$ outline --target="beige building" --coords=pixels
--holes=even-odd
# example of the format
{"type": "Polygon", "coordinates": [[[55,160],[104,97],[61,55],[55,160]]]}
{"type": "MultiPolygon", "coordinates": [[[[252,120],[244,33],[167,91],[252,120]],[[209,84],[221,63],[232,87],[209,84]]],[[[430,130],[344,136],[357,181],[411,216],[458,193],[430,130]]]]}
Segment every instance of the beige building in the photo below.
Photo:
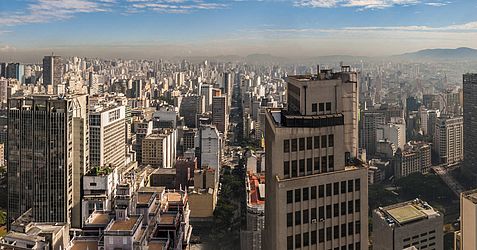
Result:
{"type": "Polygon", "coordinates": [[[477,250],[477,189],[461,193],[460,204],[461,227],[459,232],[456,233],[456,239],[455,250],[477,250]]]}
{"type": "Polygon", "coordinates": [[[443,215],[422,200],[417,199],[410,201],[392,205],[382,208],[377,209],[373,211],[373,250],[379,250],[413,249],[412,247],[419,249],[428,249],[443,250],[443,215]]]}
{"type": "Polygon", "coordinates": [[[436,154],[438,158],[438,163],[445,163],[450,165],[458,163],[462,161],[464,156],[463,152],[463,117],[459,116],[458,117],[446,116],[445,115],[437,118],[435,126],[435,131],[433,149],[436,154]]]}
{"type": "Polygon", "coordinates": [[[149,135],[143,139],[142,144],[142,161],[143,165],[150,165],[157,168],[172,168],[175,162],[176,154],[176,142],[177,134],[176,130],[165,129],[158,133],[154,133],[149,135]]]}
{"type": "Polygon", "coordinates": [[[189,202],[191,210],[190,218],[196,220],[207,220],[212,219],[213,215],[217,202],[218,197],[217,195],[218,191],[218,187],[215,181],[215,169],[211,168],[207,168],[206,170],[195,170],[194,177],[194,186],[193,191],[189,193],[189,202]]]}
{"type": "Polygon", "coordinates": [[[402,150],[398,149],[396,153],[395,169],[394,170],[396,179],[397,178],[405,177],[413,173],[420,173],[424,174],[428,173],[431,166],[431,148],[430,144],[425,142],[419,141],[411,141],[406,144],[402,150]]]}
{"type": "Polygon", "coordinates": [[[273,197],[265,200],[265,226],[262,243],[264,249],[368,249],[368,223],[367,170],[357,158],[358,152],[358,92],[357,73],[351,72],[349,67],[342,67],[342,72],[334,73],[330,70],[323,70],[317,75],[295,76],[288,77],[288,110],[269,110],[266,115],[265,141],[266,149],[266,197],[273,197]]]}

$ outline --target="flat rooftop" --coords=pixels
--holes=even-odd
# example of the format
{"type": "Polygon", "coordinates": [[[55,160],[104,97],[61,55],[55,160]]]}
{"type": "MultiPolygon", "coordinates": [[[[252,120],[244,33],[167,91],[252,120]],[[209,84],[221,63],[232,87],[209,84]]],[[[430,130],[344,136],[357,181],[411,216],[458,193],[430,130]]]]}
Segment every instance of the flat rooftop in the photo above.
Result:
{"type": "Polygon", "coordinates": [[[153,197],[154,195],[154,193],[150,192],[145,192],[143,193],[138,193],[138,198],[137,203],[140,204],[149,204],[149,203],[153,197]]]}
{"type": "Polygon", "coordinates": [[[87,222],[87,224],[92,225],[107,225],[110,221],[110,217],[108,213],[100,212],[93,212],[87,222]]]}
{"type": "Polygon", "coordinates": [[[98,248],[98,241],[96,240],[75,240],[74,239],[73,244],[70,249],[71,250],[83,250],[87,249],[92,250],[97,250],[98,248]]]}
{"type": "Polygon", "coordinates": [[[180,193],[174,192],[170,192],[172,193],[166,193],[167,199],[167,201],[172,202],[182,202],[182,195],[180,193]]]}
{"type": "Polygon", "coordinates": [[[435,210],[426,202],[419,199],[416,199],[411,201],[400,203],[377,209],[374,212],[381,216],[381,219],[385,220],[390,227],[398,226],[402,226],[411,223],[427,219],[430,219],[441,216],[439,212],[435,210]]]}
{"type": "Polygon", "coordinates": [[[160,216],[159,223],[161,225],[174,225],[175,223],[176,218],[176,214],[163,214],[160,216]]]}
{"type": "Polygon", "coordinates": [[[115,220],[110,226],[107,230],[108,231],[132,231],[137,223],[139,219],[139,216],[132,216],[125,220],[115,220]]]}
{"type": "Polygon", "coordinates": [[[473,189],[475,190],[471,190],[464,192],[462,192],[462,197],[466,199],[467,199],[475,204],[477,204],[477,189],[473,189]]]}

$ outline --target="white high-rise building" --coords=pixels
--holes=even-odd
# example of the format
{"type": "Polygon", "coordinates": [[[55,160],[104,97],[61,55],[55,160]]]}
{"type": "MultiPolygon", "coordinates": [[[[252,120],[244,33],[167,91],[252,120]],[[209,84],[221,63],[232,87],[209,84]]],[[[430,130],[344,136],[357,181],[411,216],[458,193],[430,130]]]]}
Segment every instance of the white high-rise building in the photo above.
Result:
{"type": "Polygon", "coordinates": [[[464,157],[463,126],[463,117],[442,116],[437,119],[435,126],[435,131],[433,149],[437,156],[440,163],[453,164],[458,163],[462,161],[464,157]]]}

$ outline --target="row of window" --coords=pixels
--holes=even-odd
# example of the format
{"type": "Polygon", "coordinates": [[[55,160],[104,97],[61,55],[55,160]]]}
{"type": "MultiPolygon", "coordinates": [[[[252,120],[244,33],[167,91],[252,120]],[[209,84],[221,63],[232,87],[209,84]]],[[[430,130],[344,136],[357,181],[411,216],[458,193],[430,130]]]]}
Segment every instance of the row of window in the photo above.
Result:
{"type": "Polygon", "coordinates": [[[314,148],[322,148],[333,147],[334,145],[334,136],[335,135],[331,134],[330,135],[326,135],[310,137],[295,139],[286,139],[283,144],[284,146],[284,153],[294,152],[299,151],[297,150],[302,151],[306,149],[310,150],[314,148]]]}
{"type": "MultiPolygon", "coordinates": [[[[295,237],[291,236],[287,236],[287,249],[291,249],[305,247],[312,245],[316,245],[318,243],[322,243],[326,241],[330,241],[334,239],[339,239],[340,237],[344,237],[360,233],[360,221],[356,221],[355,223],[351,222],[347,224],[346,223],[332,227],[327,227],[325,231],[325,229],[321,229],[317,231],[306,232],[302,234],[296,234],[295,237]]],[[[356,243],[355,245],[351,244],[347,246],[342,246],[341,249],[344,250],[348,247],[348,250],[360,250],[360,243],[356,243]]],[[[339,248],[335,248],[335,250],[339,250],[339,248]]]]}
{"type": "Polygon", "coordinates": [[[329,183],[325,185],[314,186],[310,187],[306,187],[301,189],[289,190],[287,192],[287,204],[295,202],[300,202],[318,198],[329,197],[329,196],[343,194],[349,192],[360,191],[360,179],[355,179],[353,180],[343,181],[339,182],[329,183]]]}
{"type": "Polygon", "coordinates": [[[317,209],[318,208],[304,209],[306,210],[295,211],[294,216],[292,212],[287,213],[287,227],[297,226],[298,225],[311,223],[316,223],[318,218],[319,222],[320,221],[334,217],[342,216],[346,215],[360,212],[361,207],[360,203],[360,199],[356,199],[358,200],[338,203],[331,205],[321,206],[317,209]]]}
{"type": "Polygon", "coordinates": [[[287,178],[293,177],[292,178],[300,176],[309,175],[313,173],[313,169],[317,173],[321,173],[330,172],[334,171],[334,158],[333,154],[328,156],[311,158],[289,161],[284,161],[283,165],[284,177],[287,178]]]}
{"type": "Polygon", "coordinates": [[[316,113],[318,112],[322,113],[326,111],[327,112],[331,112],[331,102],[328,102],[324,103],[312,103],[312,112],[316,113]]]}

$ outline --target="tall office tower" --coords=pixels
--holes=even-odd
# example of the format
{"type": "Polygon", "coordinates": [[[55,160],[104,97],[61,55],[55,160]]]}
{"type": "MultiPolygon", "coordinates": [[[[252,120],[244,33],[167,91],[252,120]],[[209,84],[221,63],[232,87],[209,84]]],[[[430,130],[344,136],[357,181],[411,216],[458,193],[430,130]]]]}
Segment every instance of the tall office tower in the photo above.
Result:
{"type": "Polygon", "coordinates": [[[460,231],[456,232],[455,245],[454,250],[477,250],[477,239],[476,235],[477,227],[477,189],[472,190],[461,193],[460,202],[460,231]]]}
{"type": "Polygon", "coordinates": [[[4,77],[5,79],[6,77],[6,70],[8,63],[0,63],[0,78],[4,77]]]}
{"type": "Polygon", "coordinates": [[[385,115],[381,112],[380,112],[369,110],[371,111],[362,111],[361,116],[359,128],[360,148],[365,149],[368,157],[376,155],[377,135],[377,128],[381,125],[386,124],[385,115]]]}
{"type": "Polygon", "coordinates": [[[466,173],[471,176],[475,183],[477,183],[477,165],[475,164],[477,161],[477,119],[474,118],[477,117],[477,74],[465,74],[463,77],[463,94],[464,132],[464,153],[465,157],[463,166],[466,173]]]}
{"type": "Polygon", "coordinates": [[[373,211],[373,249],[378,250],[413,249],[435,249],[440,250],[444,249],[443,242],[443,222],[444,216],[435,209],[431,207],[428,203],[418,199],[401,203],[377,209],[373,211]]]}
{"type": "Polygon", "coordinates": [[[135,139],[136,139],[133,145],[133,148],[136,153],[136,158],[138,163],[142,164],[142,142],[145,137],[152,133],[152,129],[153,125],[152,121],[143,120],[143,121],[136,123],[134,129],[135,127],[135,139]]]}
{"type": "Polygon", "coordinates": [[[143,85],[144,85],[142,80],[134,80],[132,83],[132,87],[129,91],[129,97],[132,98],[142,98],[143,96],[143,85]]]}
{"type": "Polygon", "coordinates": [[[7,153],[8,167],[8,219],[9,223],[31,208],[34,222],[50,222],[67,223],[74,227],[81,227],[80,179],[89,168],[89,156],[88,99],[87,95],[79,95],[62,98],[44,95],[38,96],[11,98],[8,103],[8,149],[7,153]]]}
{"type": "Polygon", "coordinates": [[[394,121],[394,122],[383,125],[378,125],[378,127],[376,131],[376,138],[377,142],[383,140],[387,140],[393,143],[397,148],[401,148],[402,149],[406,143],[406,126],[404,120],[405,119],[400,119],[400,121],[394,121]]]}
{"type": "Polygon", "coordinates": [[[213,86],[208,84],[205,84],[201,86],[201,96],[204,96],[204,100],[205,112],[212,111],[212,94],[213,86]]]}
{"type": "Polygon", "coordinates": [[[464,135],[463,126],[463,118],[459,116],[455,117],[448,115],[444,115],[437,118],[435,126],[435,133],[434,137],[433,150],[438,158],[438,162],[447,164],[451,165],[454,164],[459,163],[463,160],[464,156],[464,152],[463,133],[464,135]]]}
{"type": "Polygon", "coordinates": [[[24,65],[23,65],[19,63],[11,63],[7,65],[6,70],[6,78],[16,79],[17,80],[21,83],[23,84],[24,82],[24,65]]]}
{"type": "Polygon", "coordinates": [[[197,156],[198,160],[198,164],[201,169],[205,169],[209,167],[215,170],[216,181],[218,182],[219,175],[220,171],[220,165],[222,158],[222,152],[223,142],[220,136],[219,132],[215,126],[211,125],[201,125],[195,139],[195,146],[199,149],[199,153],[197,156]]]}
{"type": "Polygon", "coordinates": [[[194,95],[190,96],[184,96],[180,105],[180,109],[179,111],[181,116],[184,117],[184,121],[185,125],[191,128],[197,128],[198,126],[197,116],[203,113],[203,97],[201,96],[194,95]]]}
{"type": "Polygon", "coordinates": [[[286,80],[288,84],[288,110],[269,110],[266,115],[265,148],[266,195],[265,214],[264,249],[368,249],[368,219],[367,170],[358,158],[358,84],[356,72],[351,72],[350,67],[342,67],[342,72],[334,73],[330,70],[323,70],[317,75],[290,76],[286,80]]]}
{"type": "Polygon", "coordinates": [[[228,98],[228,106],[231,106],[232,95],[234,82],[234,73],[232,72],[224,72],[223,79],[224,77],[224,86],[223,84],[224,93],[228,98]]]}
{"type": "Polygon", "coordinates": [[[227,96],[218,96],[212,98],[212,122],[222,134],[223,133],[225,138],[227,133],[228,127],[228,107],[227,96]]]}
{"type": "Polygon", "coordinates": [[[126,130],[125,107],[121,105],[116,106],[98,105],[90,108],[90,117],[89,121],[90,127],[90,165],[94,167],[99,167],[111,164],[116,167],[121,167],[125,165],[126,159],[126,130]]]}
{"type": "Polygon", "coordinates": [[[58,85],[62,84],[63,74],[63,64],[62,60],[60,56],[56,56],[53,55],[49,56],[45,56],[43,59],[43,83],[45,87],[48,85],[53,85],[53,89],[56,91],[58,85]]]}

